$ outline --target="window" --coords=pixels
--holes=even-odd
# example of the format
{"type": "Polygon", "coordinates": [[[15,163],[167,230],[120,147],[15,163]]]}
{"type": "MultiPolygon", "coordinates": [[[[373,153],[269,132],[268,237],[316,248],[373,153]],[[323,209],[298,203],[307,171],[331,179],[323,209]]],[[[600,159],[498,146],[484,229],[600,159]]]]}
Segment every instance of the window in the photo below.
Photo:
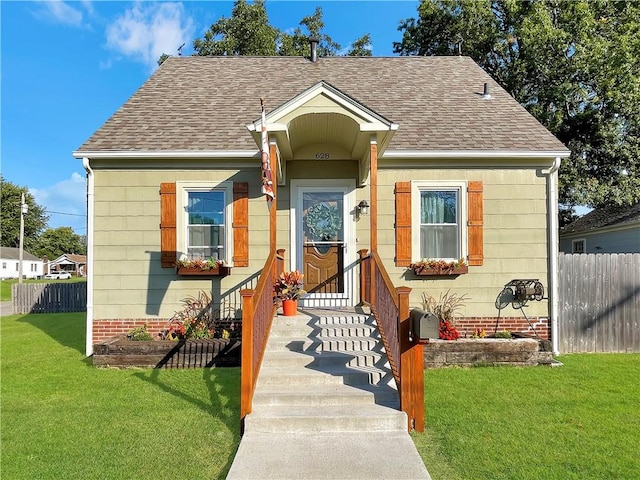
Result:
{"type": "Polygon", "coordinates": [[[572,253],[579,254],[585,253],[586,241],[585,239],[581,239],[577,240],[573,240],[572,243],[572,253]]]}
{"type": "Polygon", "coordinates": [[[422,182],[414,181],[412,185],[412,209],[413,213],[412,224],[412,258],[417,260],[426,258],[452,261],[467,257],[466,200],[466,182],[422,182]]]}
{"type": "Polygon", "coordinates": [[[178,230],[178,247],[179,253],[185,254],[190,258],[213,258],[225,261],[228,265],[232,263],[232,246],[231,227],[233,192],[231,182],[224,182],[213,187],[189,182],[180,182],[176,184],[182,204],[177,211],[184,213],[178,220],[181,226],[178,230]]]}
{"type": "Polygon", "coordinates": [[[7,266],[7,263],[6,262],[2,262],[2,269],[5,270],[6,270],[7,266]]]}

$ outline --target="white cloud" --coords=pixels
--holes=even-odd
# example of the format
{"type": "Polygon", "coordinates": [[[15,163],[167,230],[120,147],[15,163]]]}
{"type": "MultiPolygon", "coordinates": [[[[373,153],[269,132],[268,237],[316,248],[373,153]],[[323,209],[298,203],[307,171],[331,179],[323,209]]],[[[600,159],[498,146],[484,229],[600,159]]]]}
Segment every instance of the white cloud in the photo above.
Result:
{"type": "Polygon", "coordinates": [[[86,187],[85,176],[73,171],[70,178],[57,183],[51,186],[40,189],[29,189],[30,193],[34,196],[36,203],[44,208],[49,218],[48,227],[53,229],[64,226],[68,226],[72,227],[75,233],[81,235],[86,234],[86,187]]]}
{"type": "Polygon", "coordinates": [[[183,5],[179,3],[163,3],[143,4],[137,3],[131,8],[127,10],[106,28],[107,43],[108,47],[118,53],[147,65],[153,70],[157,65],[157,61],[163,53],[175,54],[179,46],[191,40],[195,29],[193,19],[186,15],[183,5]]]}
{"type": "Polygon", "coordinates": [[[54,0],[56,1],[49,1],[39,2],[42,8],[33,13],[37,18],[67,25],[79,27],[82,27],[83,15],[79,9],[73,7],[64,1],[54,0]]]}

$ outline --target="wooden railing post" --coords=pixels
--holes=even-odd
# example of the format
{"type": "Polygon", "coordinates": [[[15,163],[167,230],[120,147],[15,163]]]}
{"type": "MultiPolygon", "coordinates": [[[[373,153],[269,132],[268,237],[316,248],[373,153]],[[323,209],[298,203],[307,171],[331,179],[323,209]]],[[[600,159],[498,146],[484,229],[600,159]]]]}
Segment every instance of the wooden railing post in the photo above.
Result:
{"type": "Polygon", "coordinates": [[[417,338],[410,339],[411,323],[409,308],[409,295],[412,289],[408,287],[397,287],[396,291],[399,303],[399,326],[398,330],[400,345],[400,383],[399,388],[401,408],[408,416],[408,430],[424,431],[425,418],[424,407],[424,371],[423,346],[419,343],[417,338]]]}
{"type": "Polygon", "coordinates": [[[244,289],[240,291],[242,298],[242,330],[241,353],[241,409],[240,413],[241,421],[241,429],[244,430],[244,422],[245,418],[252,410],[253,378],[254,374],[253,369],[253,350],[254,324],[253,320],[254,314],[254,290],[250,289],[244,289]]]}

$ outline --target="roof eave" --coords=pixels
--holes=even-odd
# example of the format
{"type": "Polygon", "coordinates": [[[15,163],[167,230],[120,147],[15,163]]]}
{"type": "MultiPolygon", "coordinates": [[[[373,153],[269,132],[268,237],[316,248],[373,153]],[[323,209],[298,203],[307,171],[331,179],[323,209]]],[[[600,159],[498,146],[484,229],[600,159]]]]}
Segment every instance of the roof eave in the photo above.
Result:
{"type": "Polygon", "coordinates": [[[384,153],[383,158],[388,159],[412,159],[435,158],[559,158],[566,158],[570,156],[570,151],[566,150],[550,151],[506,150],[403,150],[388,150],[384,153]]]}
{"type": "Polygon", "coordinates": [[[216,150],[182,151],[135,151],[125,150],[123,151],[74,151],[72,155],[76,158],[103,159],[174,159],[179,158],[188,159],[217,158],[221,159],[238,158],[257,158],[261,153],[257,150],[216,150]]]}

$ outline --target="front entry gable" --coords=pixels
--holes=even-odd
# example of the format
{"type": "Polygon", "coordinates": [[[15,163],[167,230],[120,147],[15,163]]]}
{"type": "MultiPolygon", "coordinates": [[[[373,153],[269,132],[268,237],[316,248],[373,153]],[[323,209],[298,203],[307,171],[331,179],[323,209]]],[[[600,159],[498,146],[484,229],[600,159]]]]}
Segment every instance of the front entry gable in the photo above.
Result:
{"type": "MultiPolygon", "coordinates": [[[[279,152],[278,161],[279,183],[283,184],[286,161],[293,160],[329,160],[334,159],[359,161],[360,165],[360,184],[366,183],[369,169],[370,143],[377,143],[379,152],[384,151],[399,126],[380,114],[370,109],[331,85],[321,81],[265,115],[270,142],[276,143],[279,152]]],[[[251,132],[257,144],[261,145],[261,119],[257,120],[246,126],[251,132]]]]}

